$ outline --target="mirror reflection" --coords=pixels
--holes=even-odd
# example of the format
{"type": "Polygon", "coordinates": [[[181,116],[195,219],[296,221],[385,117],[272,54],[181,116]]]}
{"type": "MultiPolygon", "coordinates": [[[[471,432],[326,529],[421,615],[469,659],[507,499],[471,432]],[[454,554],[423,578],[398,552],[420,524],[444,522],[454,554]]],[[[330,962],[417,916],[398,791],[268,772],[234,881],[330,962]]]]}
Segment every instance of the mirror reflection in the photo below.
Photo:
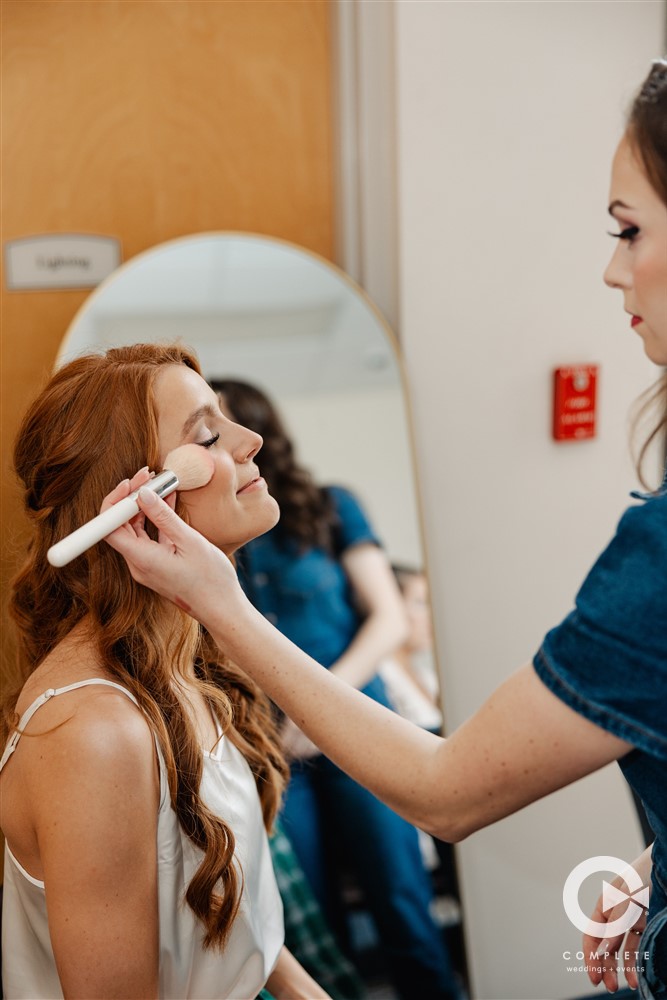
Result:
{"type": "Polygon", "coordinates": [[[291,245],[267,238],[232,234],[207,234],[170,242],[132,259],[93,293],[74,320],[59,352],[58,364],[88,349],[146,341],[182,340],[196,350],[207,379],[237,378],[263,389],[277,402],[288,427],[297,439],[300,460],[319,481],[346,483],[359,493],[392,561],[420,565],[422,553],[404,399],[391,334],[375,310],[344,275],[325,261],[291,245]]]}
{"type": "MultiPolygon", "coordinates": [[[[180,340],[194,348],[225,415],[261,434],[265,442],[256,462],[282,512],[278,527],[247,545],[238,555],[239,576],[250,598],[268,619],[324,666],[371,697],[435,732],[441,725],[431,624],[404,392],[393,337],[374,307],[347,277],[319,257],[280,241],[250,235],[215,233],[175,240],[131,260],[94,292],[72,324],[59,353],[59,364],[85,351],[138,342],[180,340]]],[[[333,997],[363,997],[374,982],[386,998],[461,997],[464,969],[457,884],[452,851],[415,830],[327,761],[288,719],[282,719],[281,734],[291,776],[272,849],[285,911],[287,946],[333,997]]]]}

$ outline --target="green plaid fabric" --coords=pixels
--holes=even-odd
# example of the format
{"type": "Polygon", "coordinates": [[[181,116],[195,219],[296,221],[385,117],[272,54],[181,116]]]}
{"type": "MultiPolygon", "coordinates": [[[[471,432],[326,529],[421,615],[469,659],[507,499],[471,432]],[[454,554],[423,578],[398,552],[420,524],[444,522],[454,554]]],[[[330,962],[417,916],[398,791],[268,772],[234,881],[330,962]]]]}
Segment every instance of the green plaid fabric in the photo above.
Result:
{"type": "MultiPolygon", "coordinates": [[[[325,921],[324,917],[301,868],[289,840],[277,823],[270,844],[276,878],[284,908],[285,934],[285,945],[312,977],[335,1000],[365,1000],[366,994],[364,986],[352,964],[342,953],[325,921]]],[[[272,1000],[271,995],[264,989],[260,995],[261,1000],[272,1000]]]]}

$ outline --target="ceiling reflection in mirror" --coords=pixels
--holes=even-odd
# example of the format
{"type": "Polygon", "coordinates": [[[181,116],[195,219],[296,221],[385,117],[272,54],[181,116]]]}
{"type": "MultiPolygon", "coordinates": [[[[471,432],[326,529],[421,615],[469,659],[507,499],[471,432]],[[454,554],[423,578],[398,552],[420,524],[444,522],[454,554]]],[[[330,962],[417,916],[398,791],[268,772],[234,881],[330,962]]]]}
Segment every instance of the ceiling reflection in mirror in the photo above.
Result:
{"type": "Polygon", "coordinates": [[[309,469],[319,483],[335,483],[352,489],[362,500],[391,560],[419,567],[423,561],[405,397],[392,334],[370,302],[344,274],[324,260],[296,246],[266,237],[232,233],[212,233],[186,237],[158,246],[128,261],[92,294],[73,321],[60,349],[58,364],[87,351],[146,341],[181,341],[196,350],[206,379],[234,378],[255,384],[276,402],[296,443],[299,461],[309,469]]]}

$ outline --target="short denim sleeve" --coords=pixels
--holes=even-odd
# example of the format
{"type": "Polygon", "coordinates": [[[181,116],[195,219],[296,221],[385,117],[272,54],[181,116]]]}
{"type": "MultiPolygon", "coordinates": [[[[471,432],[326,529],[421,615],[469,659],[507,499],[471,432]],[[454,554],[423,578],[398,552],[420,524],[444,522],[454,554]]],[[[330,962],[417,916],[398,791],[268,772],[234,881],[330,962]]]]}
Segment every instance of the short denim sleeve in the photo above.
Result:
{"type": "Polygon", "coordinates": [[[560,625],[548,633],[533,662],[539,677],[563,701],[593,722],[653,756],[667,760],[667,493],[627,510],[619,523],[615,537],[591,570],[576,598],[575,609],[560,625]]]}
{"type": "Polygon", "coordinates": [[[380,545],[379,540],[365,512],[356,497],[348,490],[338,486],[329,486],[326,491],[331,499],[337,516],[337,523],[335,528],[336,542],[336,548],[339,554],[351,547],[366,542],[380,545]]]}

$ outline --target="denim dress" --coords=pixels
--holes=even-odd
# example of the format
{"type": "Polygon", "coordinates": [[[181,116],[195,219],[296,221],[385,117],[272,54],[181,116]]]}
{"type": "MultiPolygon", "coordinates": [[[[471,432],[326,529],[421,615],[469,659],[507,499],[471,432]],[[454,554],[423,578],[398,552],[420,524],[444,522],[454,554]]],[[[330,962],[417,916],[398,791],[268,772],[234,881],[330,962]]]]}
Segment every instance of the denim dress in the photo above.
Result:
{"type": "Polygon", "coordinates": [[[621,771],[642,802],[654,834],[652,887],[647,925],[639,949],[650,954],[640,978],[640,996],[660,1000],[667,998],[667,474],[658,494],[632,494],[643,502],[625,511],[615,535],[590,572],[576,598],[575,608],[559,626],[548,633],[533,661],[538,676],[562,701],[597,725],[631,744],[635,748],[618,761],[621,771]]]}
{"type": "MultiPolygon", "coordinates": [[[[284,537],[280,525],[245,545],[238,555],[239,581],[254,606],[286,636],[319,663],[328,668],[340,658],[353,640],[362,622],[354,594],[339,557],[346,550],[364,543],[381,545],[363,509],[352,493],[342,487],[330,486],[325,490],[335,510],[334,553],[329,553],[317,547],[303,548],[295,540],[284,537]]],[[[384,684],[376,674],[362,690],[376,701],[388,705],[384,684]]]]}

